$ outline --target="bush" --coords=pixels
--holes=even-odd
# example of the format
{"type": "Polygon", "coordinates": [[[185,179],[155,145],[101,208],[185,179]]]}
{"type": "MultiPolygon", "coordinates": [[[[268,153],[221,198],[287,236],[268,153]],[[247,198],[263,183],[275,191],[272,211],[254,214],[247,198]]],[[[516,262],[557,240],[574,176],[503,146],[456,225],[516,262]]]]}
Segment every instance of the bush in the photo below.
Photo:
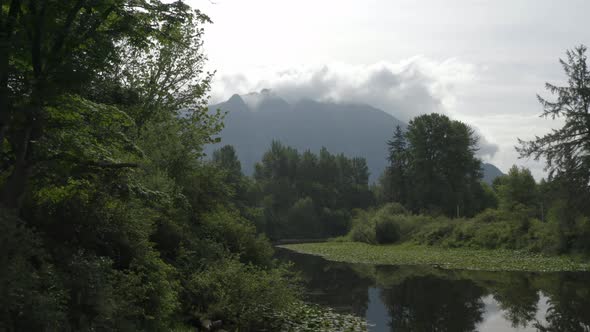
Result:
{"type": "Polygon", "coordinates": [[[386,244],[404,241],[411,241],[417,244],[430,245],[452,248],[465,247],[472,248],[524,250],[554,254],[562,252],[564,247],[564,239],[568,240],[568,245],[575,250],[582,252],[587,251],[589,246],[585,241],[590,235],[590,222],[588,218],[578,218],[568,234],[558,228],[559,222],[555,220],[559,212],[557,208],[550,211],[549,218],[550,222],[542,222],[530,216],[529,209],[519,204],[515,205],[511,211],[488,209],[470,219],[450,219],[443,216],[435,217],[427,215],[409,215],[398,203],[388,204],[377,210],[358,212],[353,220],[353,226],[348,237],[352,241],[374,244],[386,244]]]}
{"type": "Polygon", "coordinates": [[[472,218],[472,220],[478,223],[490,223],[507,220],[506,219],[506,215],[507,214],[502,211],[495,209],[487,209],[472,218]]]}
{"type": "Polygon", "coordinates": [[[269,269],[263,269],[250,265],[243,264],[234,259],[226,259],[192,276],[188,286],[190,301],[194,306],[195,318],[212,320],[223,319],[223,325],[228,331],[230,326],[237,330],[251,331],[267,329],[273,320],[272,316],[289,308],[291,304],[298,300],[299,292],[287,270],[283,268],[269,269]]]}
{"type": "Polygon", "coordinates": [[[560,240],[558,226],[556,223],[550,222],[542,222],[539,220],[534,219],[531,222],[527,235],[527,243],[528,241],[527,249],[531,251],[551,254],[555,254],[559,253],[560,240]]]}
{"type": "Polygon", "coordinates": [[[395,222],[394,218],[388,218],[377,221],[375,228],[375,238],[378,244],[391,244],[397,242],[400,238],[400,232],[399,225],[395,222]]]}
{"type": "Polygon", "coordinates": [[[395,202],[394,203],[390,203],[386,204],[382,207],[379,209],[379,213],[382,213],[388,215],[406,215],[410,213],[399,203],[395,202]]]}
{"type": "Polygon", "coordinates": [[[447,238],[449,234],[453,231],[454,227],[450,223],[446,222],[432,222],[426,224],[418,230],[414,236],[413,235],[413,240],[419,244],[434,245],[438,245],[442,244],[442,241],[447,238]]]}
{"type": "Polygon", "coordinates": [[[361,217],[356,217],[353,221],[353,225],[350,234],[350,238],[355,242],[362,242],[372,244],[376,244],[377,242],[375,235],[375,225],[373,221],[365,216],[361,217]]]}
{"type": "Polygon", "coordinates": [[[205,214],[203,218],[204,231],[208,237],[218,243],[223,245],[230,253],[239,255],[240,261],[259,265],[270,266],[272,259],[273,251],[269,241],[262,235],[257,235],[255,227],[251,222],[241,217],[238,211],[231,211],[223,208],[219,208],[212,212],[205,214]]]}
{"type": "Polygon", "coordinates": [[[363,242],[371,244],[377,244],[394,243],[400,240],[407,240],[417,227],[423,223],[425,218],[430,220],[430,217],[410,216],[403,206],[398,203],[389,203],[377,210],[361,211],[356,211],[356,214],[352,221],[352,228],[348,235],[351,240],[357,242],[363,242]]]}
{"type": "Polygon", "coordinates": [[[590,218],[586,216],[582,217],[578,217],[575,222],[574,228],[575,232],[575,237],[574,235],[572,246],[573,250],[586,253],[590,252],[590,218]]]}

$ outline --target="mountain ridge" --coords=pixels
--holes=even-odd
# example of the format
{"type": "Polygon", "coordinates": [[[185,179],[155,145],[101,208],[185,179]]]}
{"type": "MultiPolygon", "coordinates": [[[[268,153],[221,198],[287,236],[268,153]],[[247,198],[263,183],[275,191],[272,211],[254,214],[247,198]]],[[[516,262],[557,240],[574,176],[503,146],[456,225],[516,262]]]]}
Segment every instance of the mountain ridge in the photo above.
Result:
{"type": "MultiPolygon", "coordinates": [[[[367,104],[321,102],[303,98],[291,104],[275,94],[270,90],[266,89],[259,93],[249,93],[246,97],[235,94],[224,102],[209,106],[210,110],[220,109],[227,113],[224,123],[224,127],[220,134],[222,140],[220,144],[207,146],[204,152],[208,154],[224,145],[229,144],[234,146],[241,162],[244,173],[248,175],[253,174],[254,166],[261,158],[274,139],[302,151],[309,150],[317,152],[324,146],[332,153],[342,153],[348,156],[357,156],[366,158],[371,175],[370,180],[375,182],[387,165],[387,143],[397,125],[405,128],[407,124],[382,110],[367,104]]],[[[491,164],[483,164],[484,181],[489,183],[503,173],[491,164]]]]}

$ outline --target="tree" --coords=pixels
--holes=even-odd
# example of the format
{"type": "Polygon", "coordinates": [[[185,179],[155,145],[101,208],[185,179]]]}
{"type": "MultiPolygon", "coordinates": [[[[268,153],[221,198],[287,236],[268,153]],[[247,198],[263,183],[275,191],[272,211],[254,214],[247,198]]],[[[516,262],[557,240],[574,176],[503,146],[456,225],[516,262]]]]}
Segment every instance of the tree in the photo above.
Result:
{"type": "MultiPolygon", "coordinates": [[[[32,1],[12,0],[2,4],[0,11],[0,23],[2,27],[0,46],[0,141],[2,145],[2,170],[7,170],[2,176],[5,180],[0,191],[0,204],[8,208],[16,209],[20,208],[27,184],[32,175],[33,169],[40,161],[36,149],[48,127],[48,107],[55,106],[65,94],[77,94],[83,96],[93,89],[88,86],[99,80],[103,74],[112,72],[115,66],[121,62],[121,47],[127,44],[145,51],[157,40],[164,40],[167,28],[181,24],[196,14],[183,2],[165,3],[158,0],[138,1],[121,0],[93,1],[76,0],[64,1],[60,0],[32,1]]],[[[94,160],[95,164],[105,164],[103,160],[94,160]]]]}
{"type": "Polygon", "coordinates": [[[540,96],[536,96],[544,109],[541,117],[554,119],[563,117],[564,125],[541,137],[537,136],[531,141],[526,141],[519,139],[519,144],[516,148],[521,157],[533,157],[536,161],[543,157],[546,161],[545,169],[549,171],[549,179],[553,188],[557,188],[559,198],[553,201],[550,214],[558,214],[559,232],[562,251],[570,249],[576,241],[572,240],[581,232],[576,231],[576,225],[582,217],[590,211],[587,203],[590,196],[590,72],[587,61],[587,46],[582,45],[566,51],[566,59],[559,60],[567,77],[567,85],[562,86],[546,83],[545,87],[556,99],[551,101],[540,96]]]}
{"type": "Polygon", "coordinates": [[[510,211],[514,210],[519,205],[534,212],[539,204],[539,198],[537,185],[530,171],[525,168],[519,168],[518,166],[514,165],[509,171],[507,175],[499,177],[494,180],[494,187],[498,195],[500,207],[505,210],[510,211]]]}
{"type": "Polygon", "coordinates": [[[282,272],[272,264],[272,249],[265,237],[257,234],[252,221],[235,205],[225,169],[202,159],[203,144],[211,143],[221,126],[219,114],[209,114],[206,106],[210,75],[202,72],[204,58],[200,50],[200,24],[208,19],[180,1],[134,0],[48,0],[40,1],[6,0],[0,6],[0,183],[2,194],[0,205],[0,247],[3,253],[0,272],[0,330],[20,331],[39,330],[85,330],[158,331],[196,328],[195,324],[202,320],[221,317],[227,329],[272,330],[267,305],[272,302],[272,310],[283,310],[297,298],[282,272]],[[248,307],[228,304],[248,301],[248,307]]]}
{"type": "Polygon", "coordinates": [[[402,204],[405,204],[407,200],[406,179],[407,157],[407,140],[399,125],[395,129],[392,139],[387,142],[389,153],[388,158],[389,166],[386,170],[386,181],[388,181],[387,187],[389,188],[387,195],[391,202],[398,202],[402,204]]]}
{"type": "Polygon", "coordinates": [[[295,149],[283,145],[279,142],[273,142],[270,148],[264,155],[261,162],[256,165],[255,176],[266,218],[266,232],[271,238],[290,237],[313,237],[342,235],[346,232],[352,209],[369,207],[373,202],[373,196],[368,186],[369,172],[365,158],[349,158],[342,154],[334,155],[323,147],[317,155],[308,150],[301,154],[295,149]],[[307,220],[296,220],[300,218],[307,220]]]}
{"type": "Polygon", "coordinates": [[[230,145],[226,145],[221,148],[213,152],[213,162],[221,168],[227,171],[228,173],[229,182],[235,184],[241,179],[242,175],[241,164],[237,157],[234,147],[230,145]]]}
{"type": "Polygon", "coordinates": [[[476,213],[480,204],[473,199],[476,192],[481,191],[481,161],[474,155],[477,150],[478,138],[470,127],[460,121],[452,121],[446,116],[435,113],[416,117],[409,124],[406,135],[408,143],[408,163],[407,180],[412,186],[408,200],[408,207],[415,212],[424,211],[441,212],[449,216],[464,215],[470,216],[476,213]]]}
{"type": "Polygon", "coordinates": [[[567,86],[557,86],[546,82],[546,89],[552,94],[557,96],[556,101],[550,101],[538,95],[539,101],[543,107],[542,117],[554,119],[562,117],[565,121],[563,127],[541,137],[537,136],[531,141],[518,140],[520,145],[516,148],[522,157],[534,157],[536,161],[543,157],[547,160],[546,168],[551,176],[560,174],[569,178],[587,191],[590,184],[590,73],[587,62],[587,46],[581,45],[571,50],[566,51],[566,60],[559,59],[568,80],[567,86]]]}

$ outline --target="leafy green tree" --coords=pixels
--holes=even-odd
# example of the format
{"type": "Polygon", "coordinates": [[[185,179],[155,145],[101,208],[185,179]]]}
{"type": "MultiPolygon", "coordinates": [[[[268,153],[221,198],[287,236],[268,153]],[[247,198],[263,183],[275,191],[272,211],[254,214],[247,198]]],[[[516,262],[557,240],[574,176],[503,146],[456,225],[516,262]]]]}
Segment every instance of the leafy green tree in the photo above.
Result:
{"type": "Polygon", "coordinates": [[[323,225],[320,223],[314,202],[310,197],[305,197],[305,198],[297,200],[288,211],[288,216],[289,236],[296,238],[304,238],[310,234],[321,235],[323,231],[322,229],[323,225]]]}
{"type": "Polygon", "coordinates": [[[536,211],[536,208],[539,204],[539,199],[537,185],[530,171],[525,168],[520,168],[514,165],[505,176],[499,177],[494,180],[494,187],[498,195],[500,208],[509,211],[515,209],[517,205],[536,211]]]}
{"type": "Polygon", "coordinates": [[[241,296],[253,308],[261,308],[266,303],[274,303],[272,310],[282,310],[297,296],[287,285],[286,273],[271,262],[272,249],[264,236],[257,235],[252,220],[236,202],[236,185],[227,179],[227,165],[203,160],[203,145],[214,142],[221,125],[219,113],[210,114],[206,106],[210,75],[202,72],[204,57],[201,51],[201,24],[209,20],[182,2],[138,1],[9,1],[0,5],[1,38],[0,73],[1,176],[0,245],[4,254],[0,274],[0,330],[86,330],[159,331],[187,327],[207,318],[223,318],[225,327],[249,326],[253,330],[269,328],[263,323],[267,311],[241,317],[238,307],[228,308],[208,298],[225,300],[224,291],[241,296]],[[220,291],[206,274],[212,272],[232,276],[220,291]],[[256,285],[275,285],[265,292],[242,292],[256,285]]]}
{"type": "Polygon", "coordinates": [[[373,196],[368,186],[369,171],[366,162],[363,158],[349,158],[341,154],[333,155],[324,147],[317,155],[308,150],[301,155],[297,150],[285,146],[278,142],[273,142],[270,148],[256,166],[255,177],[260,192],[265,218],[266,232],[271,238],[292,237],[302,237],[306,238],[341,235],[347,232],[351,210],[357,208],[366,208],[373,203],[373,196]]]}
{"type": "MultiPolygon", "coordinates": [[[[0,198],[2,205],[9,208],[20,208],[29,180],[33,175],[35,167],[42,161],[36,142],[43,142],[46,131],[50,128],[48,111],[51,106],[60,112],[59,99],[68,94],[85,95],[93,89],[88,87],[105,73],[112,72],[116,66],[124,61],[120,51],[123,45],[130,45],[145,51],[153,44],[154,39],[167,29],[195,16],[194,12],[183,2],[166,3],[155,0],[141,2],[114,0],[97,2],[48,0],[44,2],[12,0],[0,7],[0,20],[3,30],[0,55],[0,141],[2,145],[3,179],[0,198]]],[[[98,165],[104,160],[94,160],[98,165]]]]}
{"type": "Polygon", "coordinates": [[[480,181],[481,177],[481,161],[474,155],[477,150],[478,138],[470,127],[458,121],[453,121],[444,115],[436,114],[430,114],[417,117],[410,121],[406,135],[409,147],[408,154],[408,183],[412,184],[408,205],[412,211],[422,211],[441,212],[449,216],[462,215],[473,215],[477,210],[479,205],[471,199],[475,192],[481,189],[480,181]]]}

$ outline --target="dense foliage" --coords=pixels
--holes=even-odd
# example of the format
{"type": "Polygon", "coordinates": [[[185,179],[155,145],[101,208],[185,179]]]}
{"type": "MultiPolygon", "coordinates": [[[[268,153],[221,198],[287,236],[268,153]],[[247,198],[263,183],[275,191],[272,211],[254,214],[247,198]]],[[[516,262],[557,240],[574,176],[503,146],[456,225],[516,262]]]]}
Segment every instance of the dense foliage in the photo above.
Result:
{"type": "Polygon", "coordinates": [[[487,207],[486,192],[481,182],[481,162],[475,155],[478,139],[471,128],[459,121],[454,121],[443,115],[437,114],[429,114],[416,117],[409,124],[405,133],[397,126],[392,139],[388,142],[389,152],[388,160],[390,164],[381,178],[378,196],[381,202],[398,202],[415,213],[443,214],[449,216],[471,216],[487,207]]]}
{"type": "Polygon", "coordinates": [[[399,203],[388,203],[379,208],[357,212],[352,221],[352,228],[345,239],[373,244],[405,242],[454,248],[462,247],[488,249],[501,249],[524,250],[549,254],[559,254],[567,252],[588,253],[588,240],[590,236],[590,217],[579,215],[571,223],[565,223],[568,219],[564,217],[571,213],[561,196],[562,187],[553,182],[543,182],[536,184],[529,170],[514,166],[507,175],[497,178],[489,195],[499,202],[497,209],[487,209],[471,218],[451,218],[444,216],[436,216],[424,214],[412,214],[399,203]]]}
{"type": "Polygon", "coordinates": [[[0,278],[0,331],[25,331],[168,330],[220,320],[223,327],[257,331],[276,323],[275,315],[289,308],[298,298],[289,273],[271,260],[272,248],[264,236],[257,234],[253,220],[257,209],[248,209],[239,164],[232,163],[230,150],[221,150],[211,162],[203,160],[202,149],[222,127],[220,113],[210,114],[206,106],[211,75],[203,71],[204,56],[201,50],[202,26],[209,18],[181,2],[139,1],[11,1],[1,5],[2,39],[0,57],[1,172],[0,247],[2,251],[0,278]]]}
{"type": "Polygon", "coordinates": [[[262,206],[264,210],[264,219],[259,227],[273,239],[292,238],[310,238],[325,237],[345,234],[348,230],[351,211],[356,208],[365,209],[373,203],[373,197],[368,185],[369,176],[366,161],[362,158],[347,158],[343,154],[333,155],[324,148],[317,154],[307,151],[300,153],[294,149],[283,145],[279,142],[273,142],[270,149],[266,152],[261,162],[257,164],[254,177],[257,183],[262,206]]]}

